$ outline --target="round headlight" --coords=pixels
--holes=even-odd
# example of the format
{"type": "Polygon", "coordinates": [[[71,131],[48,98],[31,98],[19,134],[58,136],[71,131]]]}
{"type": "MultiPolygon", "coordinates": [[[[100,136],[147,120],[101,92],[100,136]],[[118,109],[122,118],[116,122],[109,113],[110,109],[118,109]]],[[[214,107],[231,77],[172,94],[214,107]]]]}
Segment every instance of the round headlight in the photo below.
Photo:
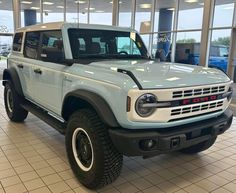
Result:
{"type": "Polygon", "coordinates": [[[135,108],[138,115],[142,117],[146,117],[150,116],[154,112],[156,108],[154,104],[158,103],[157,102],[157,100],[155,96],[156,95],[150,94],[144,94],[138,98],[135,104],[135,108]]]}

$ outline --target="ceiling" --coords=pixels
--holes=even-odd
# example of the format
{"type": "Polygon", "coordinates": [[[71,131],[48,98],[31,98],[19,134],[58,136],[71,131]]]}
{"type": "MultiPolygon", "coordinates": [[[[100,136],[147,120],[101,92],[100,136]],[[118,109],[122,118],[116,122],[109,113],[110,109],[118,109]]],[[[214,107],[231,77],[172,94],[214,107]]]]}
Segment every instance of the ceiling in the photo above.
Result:
{"type": "MultiPolygon", "coordinates": [[[[90,12],[112,12],[112,0],[90,0],[90,12]]],[[[77,12],[78,9],[81,12],[87,12],[88,8],[88,0],[66,0],[66,8],[67,12],[77,12]]],[[[43,0],[43,9],[48,12],[63,12],[64,8],[64,0],[43,0]]],[[[203,7],[204,0],[180,0],[180,10],[199,8],[203,7]]],[[[21,10],[28,9],[36,9],[39,13],[40,7],[40,0],[21,0],[21,10]]],[[[152,0],[136,0],[137,2],[136,11],[141,12],[149,12],[152,6],[151,4],[152,0]]],[[[157,0],[156,11],[162,8],[166,8],[172,10],[174,9],[177,0],[157,0]]],[[[131,0],[121,0],[120,7],[120,12],[131,12],[131,0]]],[[[12,1],[8,0],[0,0],[0,10],[12,10],[12,1]]],[[[234,2],[234,0],[216,0],[216,4],[228,4],[234,2]]]]}

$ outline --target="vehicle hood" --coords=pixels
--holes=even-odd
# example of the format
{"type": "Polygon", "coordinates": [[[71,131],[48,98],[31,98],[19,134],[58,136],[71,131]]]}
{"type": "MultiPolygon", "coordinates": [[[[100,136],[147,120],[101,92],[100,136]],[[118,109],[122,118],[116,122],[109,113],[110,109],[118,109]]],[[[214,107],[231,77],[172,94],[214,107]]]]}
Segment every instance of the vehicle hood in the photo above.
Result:
{"type": "Polygon", "coordinates": [[[117,69],[121,69],[131,71],[141,85],[143,89],[169,88],[173,88],[191,86],[197,86],[211,84],[221,83],[230,81],[229,77],[221,71],[216,69],[198,66],[182,64],[172,63],[159,63],[149,60],[111,60],[107,61],[94,62],[89,65],[99,67],[99,69],[104,68],[119,73],[121,72],[117,72],[117,69]]]}

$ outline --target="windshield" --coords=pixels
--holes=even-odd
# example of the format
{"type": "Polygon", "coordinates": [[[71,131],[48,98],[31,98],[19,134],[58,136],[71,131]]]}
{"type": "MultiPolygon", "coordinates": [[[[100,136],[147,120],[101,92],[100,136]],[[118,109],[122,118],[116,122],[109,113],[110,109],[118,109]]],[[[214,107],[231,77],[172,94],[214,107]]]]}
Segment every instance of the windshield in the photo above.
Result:
{"type": "Polygon", "coordinates": [[[89,59],[93,58],[112,59],[139,59],[148,58],[146,48],[139,35],[135,33],[131,32],[125,32],[105,30],[80,29],[79,29],[68,29],[69,38],[73,57],[73,59],[89,59]]]}

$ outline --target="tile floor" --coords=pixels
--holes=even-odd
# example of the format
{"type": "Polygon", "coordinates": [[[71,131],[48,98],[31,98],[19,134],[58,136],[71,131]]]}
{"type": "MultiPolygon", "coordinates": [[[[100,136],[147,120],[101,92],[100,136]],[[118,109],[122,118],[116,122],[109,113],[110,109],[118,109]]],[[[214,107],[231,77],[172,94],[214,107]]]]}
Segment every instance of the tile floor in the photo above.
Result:
{"type": "MultiPolygon", "coordinates": [[[[73,192],[78,193],[93,192],[83,187],[80,183],[76,181],[68,164],[64,144],[64,137],[40,120],[31,114],[24,123],[20,124],[9,122],[4,110],[3,99],[3,87],[0,86],[0,193],[21,193],[25,192],[36,193],[57,193],[62,192],[71,193],[73,192]]],[[[183,193],[187,192],[194,193],[204,193],[208,192],[221,193],[228,193],[236,192],[236,118],[233,125],[229,131],[219,137],[216,144],[210,149],[197,155],[186,155],[179,153],[158,156],[150,159],[144,160],[141,158],[132,158],[124,157],[124,166],[120,177],[112,184],[104,188],[96,191],[106,193],[150,193],[169,192],[183,193]]]]}

